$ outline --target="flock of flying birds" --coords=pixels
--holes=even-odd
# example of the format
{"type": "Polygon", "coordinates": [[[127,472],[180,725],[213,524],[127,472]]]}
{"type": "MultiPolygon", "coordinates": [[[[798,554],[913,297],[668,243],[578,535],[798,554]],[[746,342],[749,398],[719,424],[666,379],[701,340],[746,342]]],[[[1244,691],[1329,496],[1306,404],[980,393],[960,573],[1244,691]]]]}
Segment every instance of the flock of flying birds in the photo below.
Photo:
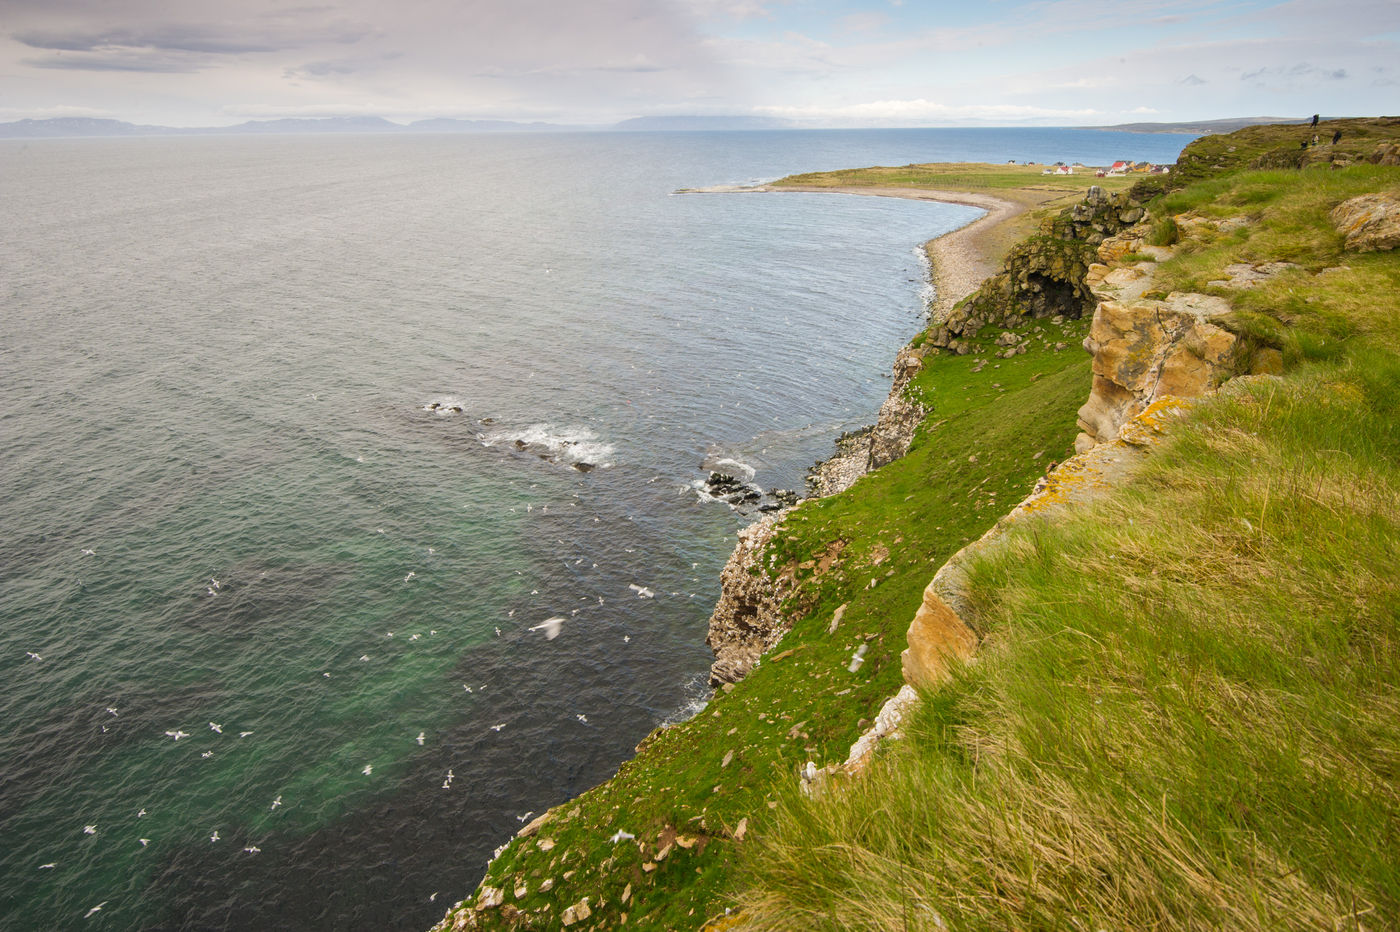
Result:
{"type": "MultiPolygon", "coordinates": [[[[548,641],[559,637],[568,619],[561,616],[554,616],[528,628],[529,632],[541,632],[548,641]]],[[[651,588],[633,583],[628,586],[641,599],[652,599],[656,594],[651,588]]],[[[204,590],[208,597],[217,596],[222,590],[222,582],[211,576],[204,590]]],[[[176,742],[191,735],[178,727],[164,732],[164,736],[176,742]]],[[[90,918],[101,911],[109,901],[103,901],[85,912],[84,919],[90,918]]],[[[454,779],[453,770],[449,768],[441,785],[441,789],[450,789],[454,779]]],[[[210,720],[207,725],[211,731],[220,735],[224,734],[224,725],[210,720]]],[[[98,825],[88,824],[83,827],[83,835],[98,835],[98,825]]],[[[241,850],[248,855],[260,854],[262,849],[256,845],[247,845],[241,850]]],[[[45,659],[36,651],[25,651],[27,659],[36,663],[45,659]]],[[[269,810],[274,811],[283,805],[283,797],[279,794],[271,802],[269,810]]],[[[223,840],[216,827],[208,837],[211,844],[223,840]]],[[[48,862],[38,866],[38,870],[52,870],[58,868],[58,862],[48,862]]],[[[507,723],[502,722],[489,726],[490,731],[498,733],[507,727],[507,723]]],[[[414,740],[419,746],[423,746],[427,738],[426,732],[420,731],[414,740]]],[[[373,764],[366,764],[360,772],[365,776],[373,775],[373,764]]],[[[120,715],[117,707],[109,706],[104,709],[112,718],[120,715]]],[[[150,844],[152,838],[140,836],[137,840],[143,849],[150,844]]],[[[417,577],[417,572],[409,571],[402,581],[406,584],[417,577]]],[[[237,732],[240,740],[255,734],[250,729],[237,732]]],[[[587,714],[579,713],[574,717],[582,724],[588,724],[587,714]]],[[[85,548],[81,550],[82,556],[96,556],[95,549],[85,548]]],[[[207,750],[200,754],[205,759],[213,757],[215,751],[207,750]]],[[[148,811],[142,807],[136,814],[137,818],[144,818],[148,811]]],[[[522,822],[531,816],[532,811],[516,817],[522,822]]],[[[467,693],[475,692],[469,684],[462,684],[467,693]]],[[[422,636],[416,633],[409,636],[410,641],[418,640],[422,636]]],[[[495,633],[498,637],[503,635],[501,628],[496,626],[495,633]]],[[[369,655],[363,654],[358,660],[369,661],[369,655]]],[[[387,631],[385,637],[395,637],[394,631],[387,631]]],[[[630,642],[630,635],[624,635],[623,642],[630,642]]],[[[331,672],[323,672],[323,677],[329,679],[331,672]]],[[[600,596],[597,603],[603,604],[605,600],[600,596]]],[[[515,613],[512,609],[507,615],[513,617],[515,613]]],[[[435,635],[437,630],[431,630],[429,635],[435,635]]],[[[486,686],[478,686],[477,690],[484,690],[486,686]]],[[[107,731],[107,725],[102,725],[103,732],[107,731]]],[[[577,615],[578,608],[571,613],[577,615]]]]}

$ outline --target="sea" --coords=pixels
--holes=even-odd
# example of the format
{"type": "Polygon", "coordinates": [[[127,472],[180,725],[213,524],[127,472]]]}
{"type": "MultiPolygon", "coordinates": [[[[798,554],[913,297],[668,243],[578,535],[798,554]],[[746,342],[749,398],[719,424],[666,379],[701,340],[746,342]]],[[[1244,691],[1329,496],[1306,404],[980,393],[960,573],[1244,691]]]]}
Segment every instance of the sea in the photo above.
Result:
{"type": "Polygon", "coordinates": [[[677,188],[761,182],[794,172],[932,161],[1171,161],[1190,137],[1057,129],[122,138],[0,141],[0,871],[0,928],[22,930],[423,930],[475,887],[492,855],[526,820],[608,778],[650,730],[691,716],[707,702],[705,628],[737,530],[754,517],[705,493],[710,471],[730,473],[760,489],[802,489],[805,471],[842,432],[870,422],[888,390],[894,352],[922,326],[931,292],[921,243],[981,216],[973,207],[831,194],[679,194],[677,188]]]}

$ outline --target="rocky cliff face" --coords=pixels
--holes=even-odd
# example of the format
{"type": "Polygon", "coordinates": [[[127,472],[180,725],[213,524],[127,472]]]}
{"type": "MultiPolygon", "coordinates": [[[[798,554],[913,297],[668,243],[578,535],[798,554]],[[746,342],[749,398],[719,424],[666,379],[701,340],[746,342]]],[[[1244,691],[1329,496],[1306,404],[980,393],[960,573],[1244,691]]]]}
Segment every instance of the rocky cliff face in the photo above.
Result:
{"type": "MultiPolygon", "coordinates": [[[[721,574],[722,594],[710,619],[706,642],[715,655],[708,680],[713,688],[735,682],[746,676],[760,656],[779,641],[788,628],[779,607],[789,588],[789,578],[780,575],[775,581],[767,574],[761,557],[778,529],[785,511],[768,515],[739,532],[737,544],[721,574]]],[[[808,485],[815,496],[822,497],[846,490],[861,476],[901,457],[906,452],[924,413],[924,409],[906,395],[909,382],[922,366],[927,348],[907,346],[895,357],[893,385],[873,426],[839,439],[835,455],[812,468],[808,485]]]]}
{"type": "Polygon", "coordinates": [[[1096,247],[1106,239],[1144,219],[1144,208],[1131,191],[1110,195],[1097,186],[1091,186],[1084,201],[1047,220],[1036,235],[1014,247],[1004,261],[1002,271],[987,280],[979,290],[949,312],[930,332],[930,344],[963,354],[971,350],[966,340],[977,335],[984,327],[1011,328],[1030,318],[1044,318],[1059,315],[1075,320],[1092,310],[1095,298],[1084,280],[1090,266],[1096,259],[1096,247]]]}
{"type": "MultiPolygon", "coordinates": [[[[1145,245],[1141,238],[1146,229],[1139,225],[1103,242],[1097,249],[1101,262],[1091,266],[1084,282],[1098,301],[1085,348],[1093,357],[1093,380],[1089,397],[1078,413],[1077,452],[1117,438],[1124,425],[1163,397],[1194,398],[1210,393],[1230,378],[1245,374],[1271,374],[1282,370],[1282,354],[1271,349],[1249,351],[1224,324],[1232,305],[1224,297],[1176,291],[1163,297],[1149,290],[1155,261],[1121,264],[1125,254],[1145,254],[1159,260],[1169,258],[1173,249],[1145,245]]],[[[1230,279],[1210,283],[1225,288],[1248,288],[1296,267],[1288,263],[1269,263],[1258,266],[1243,265],[1227,267],[1230,279]]],[[[1214,231],[1233,221],[1218,222],[1184,215],[1175,219],[1187,238],[1207,226],[1214,231]]]]}
{"type": "Polygon", "coordinates": [[[764,571],[762,557],[782,518],[781,514],[767,516],[739,531],[739,541],[721,573],[721,596],[710,619],[706,642],[716,656],[708,678],[712,688],[735,682],[746,676],[760,656],[781,638],[787,627],[778,608],[786,591],[781,584],[775,584],[764,571]]]}

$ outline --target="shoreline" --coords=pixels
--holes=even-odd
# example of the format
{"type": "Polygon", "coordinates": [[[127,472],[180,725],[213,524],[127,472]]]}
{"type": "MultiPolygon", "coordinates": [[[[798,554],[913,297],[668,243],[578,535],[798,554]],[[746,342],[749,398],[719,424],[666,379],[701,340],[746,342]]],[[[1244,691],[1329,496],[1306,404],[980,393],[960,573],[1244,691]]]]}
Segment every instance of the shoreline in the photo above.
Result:
{"type": "MultiPolygon", "coordinates": [[[[706,640],[715,657],[708,676],[711,688],[725,687],[746,677],[756,663],[788,631],[778,607],[784,594],[755,581],[766,578],[753,561],[764,551],[790,509],[786,508],[757,518],[739,531],[739,542],[721,573],[722,591],[708,622],[706,640]]],[[[988,233],[1032,208],[1028,205],[976,193],[888,187],[765,186],[716,188],[684,193],[761,193],[793,191],[893,197],[954,203],[984,209],[984,215],[924,242],[934,294],[922,333],[996,272],[1001,257],[989,248],[988,233]]],[[[844,491],[865,475],[905,455],[926,412],[923,406],[904,395],[910,380],[922,367],[924,352],[911,341],[899,348],[891,365],[894,381],[872,423],[834,439],[832,452],[807,469],[808,497],[826,498],[844,491]]]]}
{"type": "MultiPolygon", "coordinates": [[[[959,204],[983,209],[986,213],[970,222],[923,242],[935,293],[927,313],[931,320],[942,316],[997,271],[1002,254],[989,246],[991,231],[1037,206],[971,192],[888,187],[750,186],[731,186],[677,190],[676,194],[731,193],[778,193],[789,191],[892,197],[959,204]]],[[[923,359],[907,343],[897,351],[892,366],[899,374],[875,421],[853,435],[867,443],[841,445],[853,437],[835,438],[833,453],[810,468],[809,475],[824,474],[826,483],[837,482],[840,486],[822,489],[818,498],[837,493],[876,466],[867,445],[882,428],[888,432],[894,458],[904,455],[923,410],[904,401],[903,390],[923,359]]],[[[758,516],[738,531],[740,542],[721,574],[723,589],[708,622],[706,642],[714,653],[710,683],[715,695],[733,688],[732,683],[743,678],[767,646],[750,643],[756,631],[749,631],[729,647],[743,655],[729,674],[714,680],[715,668],[725,666],[724,648],[710,640],[717,634],[715,621],[737,579],[732,570],[737,558],[744,580],[752,579],[743,555],[760,553],[767,537],[790,509],[758,516]]],[[[475,891],[468,898],[483,898],[461,913],[465,898],[450,909],[432,931],[464,928],[463,920],[504,905],[505,890],[486,886],[492,865],[512,842],[537,836],[545,824],[567,811],[563,821],[573,820],[579,809],[565,810],[580,797],[576,796],[539,815],[497,849],[475,891]]],[[[617,774],[583,793],[589,793],[618,779],[628,762],[623,762],[617,774]]],[[[637,753],[666,726],[661,725],[637,745],[637,753]]],[[[776,613],[776,603],[763,598],[759,588],[749,594],[769,603],[769,613],[776,613]]],[[[589,916],[588,897],[582,903],[589,916]]],[[[744,819],[737,830],[742,838],[744,819]]],[[[578,916],[578,904],[569,908],[578,916]]]]}
{"type": "Polygon", "coordinates": [[[923,247],[930,260],[934,299],[929,309],[931,319],[938,320],[961,300],[976,290],[984,280],[997,272],[997,265],[985,243],[994,228],[1029,211],[1032,206],[986,194],[907,187],[790,185],[763,184],[750,186],[725,185],[679,190],[677,194],[782,193],[788,192],[841,194],[886,197],[949,203],[980,208],[986,211],[984,215],[962,226],[939,235],[925,242],[923,247]]]}

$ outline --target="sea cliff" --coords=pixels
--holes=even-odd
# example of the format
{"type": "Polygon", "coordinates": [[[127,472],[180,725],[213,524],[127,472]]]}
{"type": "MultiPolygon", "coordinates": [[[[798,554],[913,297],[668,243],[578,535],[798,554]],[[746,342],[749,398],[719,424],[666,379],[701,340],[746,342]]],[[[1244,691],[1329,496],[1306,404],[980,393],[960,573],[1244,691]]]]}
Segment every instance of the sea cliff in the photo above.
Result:
{"type": "Polygon", "coordinates": [[[710,628],[716,697],[696,719],[652,733],[614,779],[536,820],[498,854],[476,894],[450,910],[438,928],[889,928],[1110,926],[1385,927],[1400,917],[1390,843],[1400,822],[1395,764],[1399,595],[1388,567],[1400,553],[1400,445],[1392,417],[1400,392],[1400,324],[1388,295],[1400,284],[1392,234],[1400,121],[1345,121],[1346,145],[1278,170],[1299,127],[1258,127],[1188,146],[1180,177],[1097,190],[1044,217],[977,292],[941,312],[898,358],[896,385],[875,429],[850,441],[816,481],[820,494],[741,533],[710,628]],[[1312,559],[1307,530],[1326,534],[1328,561],[1312,559]],[[1288,602],[1309,613],[1303,635],[1288,602]]]}

